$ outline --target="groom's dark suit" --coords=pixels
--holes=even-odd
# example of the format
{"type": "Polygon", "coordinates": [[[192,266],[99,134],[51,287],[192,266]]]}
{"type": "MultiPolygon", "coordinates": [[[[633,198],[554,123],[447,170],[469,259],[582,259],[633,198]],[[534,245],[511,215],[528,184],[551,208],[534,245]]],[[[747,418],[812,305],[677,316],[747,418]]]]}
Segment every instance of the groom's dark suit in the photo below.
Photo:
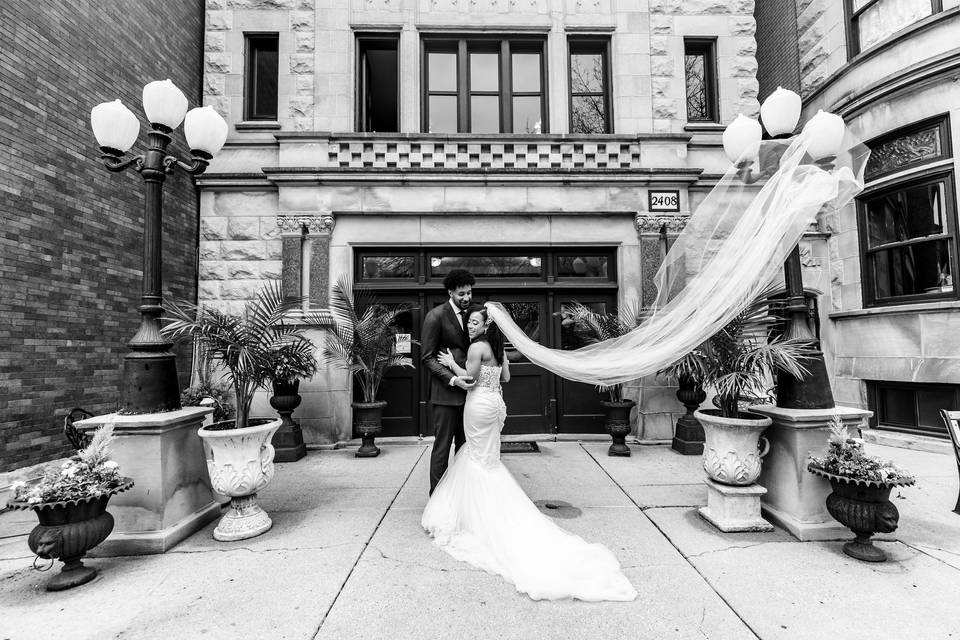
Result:
{"type": "Polygon", "coordinates": [[[455,451],[459,450],[465,440],[463,425],[463,408],[467,393],[458,387],[449,385],[454,374],[437,360],[437,355],[448,348],[459,366],[465,366],[466,352],[469,342],[462,317],[455,312],[451,302],[447,301],[428,312],[425,318],[421,337],[422,351],[422,361],[431,373],[429,381],[429,399],[432,406],[435,440],[431,454],[430,489],[431,494],[448,467],[451,442],[455,443],[455,451]]]}

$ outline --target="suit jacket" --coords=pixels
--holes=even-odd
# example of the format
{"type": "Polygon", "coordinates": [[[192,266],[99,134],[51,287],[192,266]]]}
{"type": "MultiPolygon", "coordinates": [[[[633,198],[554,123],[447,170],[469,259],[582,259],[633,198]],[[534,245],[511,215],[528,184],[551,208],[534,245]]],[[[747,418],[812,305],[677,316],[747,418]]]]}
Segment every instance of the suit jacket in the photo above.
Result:
{"type": "Polygon", "coordinates": [[[469,345],[460,318],[447,301],[428,312],[425,318],[421,337],[422,355],[421,360],[430,372],[429,381],[430,388],[429,399],[432,404],[459,406],[465,404],[466,392],[458,387],[448,384],[455,375],[437,360],[438,353],[449,349],[458,365],[465,366],[466,352],[469,345]]]}

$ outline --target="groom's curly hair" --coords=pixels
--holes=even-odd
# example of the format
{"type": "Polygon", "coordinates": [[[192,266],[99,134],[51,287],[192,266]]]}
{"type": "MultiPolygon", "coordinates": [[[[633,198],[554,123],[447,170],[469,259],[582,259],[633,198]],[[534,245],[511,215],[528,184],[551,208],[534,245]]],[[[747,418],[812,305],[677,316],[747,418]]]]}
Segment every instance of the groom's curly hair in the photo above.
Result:
{"type": "Polygon", "coordinates": [[[467,285],[473,287],[476,281],[474,276],[469,270],[458,268],[450,271],[443,281],[443,285],[447,291],[452,291],[460,287],[467,285]]]}
{"type": "MultiPolygon", "coordinates": [[[[496,323],[492,322],[487,326],[487,330],[472,341],[485,341],[489,343],[493,352],[494,357],[498,365],[502,365],[504,356],[504,338],[496,323]]],[[[473,313],[478,312],[482,314],[485,323],[489,320],[488,312],[485,306],[478,304],[472,304],[467,310],[468,319],[473,313]]]]}

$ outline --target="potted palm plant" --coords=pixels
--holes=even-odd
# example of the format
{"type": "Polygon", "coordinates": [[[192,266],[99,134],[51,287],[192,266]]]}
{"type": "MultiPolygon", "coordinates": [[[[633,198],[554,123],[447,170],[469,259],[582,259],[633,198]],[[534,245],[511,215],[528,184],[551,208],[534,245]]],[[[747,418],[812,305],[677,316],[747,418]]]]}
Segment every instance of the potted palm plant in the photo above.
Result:
{"type": "Polygon", "coordinates": [[[704,387],[712,387],[715,393],[713,403],[716,409],[697,410],[693,414],[703,427],[705,440],[703,455],[704,468],[710,478],[722,484],[741,486],[750,485],[759,477],[762,459],[770,446],[766,441],[763,451],[759,449],[760,434],[772,423],[771,418],[748,412],[748,406],[771,397],[775,371],[784,371],[799,379],[808,374],[803,364],[814,351],[808,341],[771,336],[771,328],[780,321],[771,311],[778,302],[769,300],[770,291],[766,291],[697,349],[691,357],[698,360],[704,387]]]}
{"type": "Polygon", "coordinates": [[[114,438],[112,423],[108,423],[96,430],[88,444],[64,463],[47,467],[39,481],[31,483],[17,483],[12,486],[12,499],[7,506],[13,509],[34,509],[40,523],[31,531],[27,541],[30,548],[38,557],[45,559],[60,559],[64,564],[60,572],[47,582],[46,589],[52,591],[64,590],[87,583],[97,575],[97,569],[83,565],[81,560],[85,553],[107,538],[114,526],[114,518],[105,510],[111,495],[127,490],[134,485],[132,479],[121,476],[117,463],[109,458],[109,448],[114,438]]]}
{"type": "Polygon", "coordinates": [[[215,491],[231,498],[230,507],[215,528],[214,538],[224,541],[241,540],[262,534],[272,526],[271,517],[256,503],[256,493],[268,484],[274,475],[272,436],[283,423],[279,418],[254,418],[249,415],[254,393],[270,381],[275,353],[291,345],[302,345],[305,340],[301,326],[283,322],[284,317],[302,307],[302,297],[283,297],[279,282],[272,282],[259,291],[255,299],[247,302],[243,311],[235,314],[186,303],[166,302],[165,307],[170,311],[161,333],[175,339],[191,338],[201,343],[211,358],[223,365],[233,390],[236,403],[236,418],[201,427],[198,432],[203,441],[212,486],[215,491]]]}
{"type": "MultiPolygon", "coordinates": [[[[623,336],[637,326],[641,316],[638,308],[625,306],[614,313],[602,313],[580,302],[573,302],[565,306],[558,314],[562,318],[561,322],[571,324],[581,340],[586,344],[603,341],[623,336]]],[[[632,430],[630,417],[635,401],[623,397],[622,383],[609,386],[602,386],[598,389],[607,395],[607,399],[601,401],[605,414],[605,428],[612,438],[612,443],[608,450],[608,456],[631,456],[631,451],[624,439],[632,430]]]]}
{"type": "Polygon", "coordinates": [[[343,277],[333,285],[330,306],[332,318],[327,325],[327,336],[323,359],[349,371],[354,381],[359,384],[363,400],[353,403],[353,430],[362,437],[362,444],[356,453],[356,457],[376,457],[380,452],[373,439],[382,431],[382,412],[386,402],[376,398],[385,372],[393,366],[414,367],[412,358],[396,352],[397,316],[414,308],[407,304],[386,306],[366,291],[358,292],[356,296],[351,295],[349,283],[343,277]]]}
{"type": "Polygon", "coordinates": [[[850,556],[867,562],[882,562],[886,560],[886,553],[874,546],[870,538],[875,533],[890,533],[898,527],[899,511],[889,499],[892,487],[913,485],[916,479],[908,472],[893,463],[865,453],[863,440],[849,435],[839,415],[835,415],[831,424],[827,452],[822,456],[810,456],[807,468],[812,473],[828,480],[833,491],[826,498],[827,510],[836,520],[853,531],[855,539],[844,544],[843,551],[850,556]]]}

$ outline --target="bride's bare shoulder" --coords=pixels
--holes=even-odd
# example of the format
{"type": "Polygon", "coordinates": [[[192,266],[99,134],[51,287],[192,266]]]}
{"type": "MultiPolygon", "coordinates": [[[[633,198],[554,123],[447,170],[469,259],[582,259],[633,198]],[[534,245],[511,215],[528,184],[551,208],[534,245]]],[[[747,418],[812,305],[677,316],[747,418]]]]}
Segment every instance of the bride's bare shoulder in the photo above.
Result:
{"type": "Polygon", "coordinates": [[[469,344],[468,354],[472,352],[478,354],[483,358],[490,358],[493,354],[492,350],[488,342],[481,340],[469,344]]]}

